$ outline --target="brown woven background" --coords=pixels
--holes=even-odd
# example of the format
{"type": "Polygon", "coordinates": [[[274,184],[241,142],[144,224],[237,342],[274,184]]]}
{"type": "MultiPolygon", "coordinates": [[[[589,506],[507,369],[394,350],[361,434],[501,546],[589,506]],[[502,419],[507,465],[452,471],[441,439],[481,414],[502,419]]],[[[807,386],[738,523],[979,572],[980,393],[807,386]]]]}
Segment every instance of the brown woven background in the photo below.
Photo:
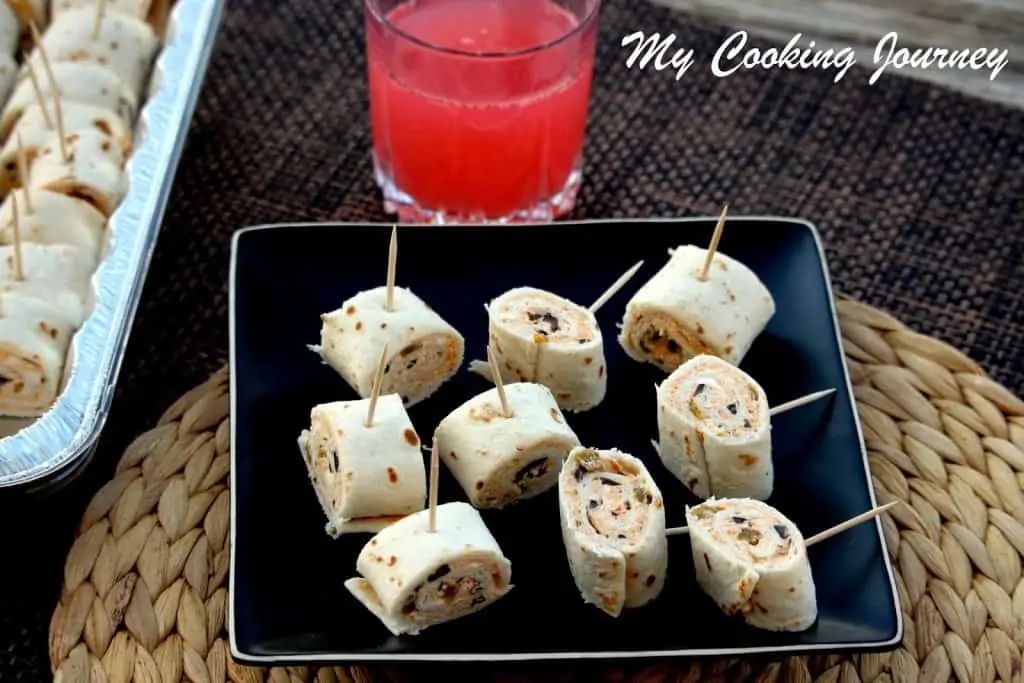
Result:
{"type": "MultiPolygon", "coordinates": [[[[777,72],[741,73],[720,81],[706,68],[711,55],[729,32],[634,0],[611,0],[604,9],[588,146],[587,178],[575,218],[715,214],[727,201],[733,214],[768,213],[806,217],[822,230],[836,286],[852,296],[895,313],[916,330],[952,342],[1018,395],[1024,392],[1024,114],[890,76],[868,87],[865,71],[854,70],[838,86],[825,74],[777,72]],[[620,37],[635,30],[675,32],[681,44],[695,49],[701,62],[678,83],[669,73],[626,73],[620,37]]],[[[205,378],[226,356],[227,275],[230,232],[247,224],[291,220],[384,220],[370,176],[361,12],[357,0],[231,0],[192,130],[129,347],[112,417],[96,461],[77,489],[40,503],[0,497],[0,680],[48,680],[47,625],[58,598],[64,560],[87,498],[107,479],[130,439],[150,426],[180,394],[205,378]]]]}

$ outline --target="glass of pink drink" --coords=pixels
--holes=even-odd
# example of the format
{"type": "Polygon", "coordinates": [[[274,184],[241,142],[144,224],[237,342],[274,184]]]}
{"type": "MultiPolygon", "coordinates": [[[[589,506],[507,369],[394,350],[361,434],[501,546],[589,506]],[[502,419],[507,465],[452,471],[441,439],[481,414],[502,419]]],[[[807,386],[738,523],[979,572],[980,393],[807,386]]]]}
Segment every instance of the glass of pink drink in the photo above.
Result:
{"type": "Polygon", "coordinates": [[[383,194],[384,208],[404,222],[464,223],[487,222],[546,222],[561,216],[572,209],[581,180],[582,151],[592,76],[599,0],[365,0],[370,103],[375,175],[383,194]]]}

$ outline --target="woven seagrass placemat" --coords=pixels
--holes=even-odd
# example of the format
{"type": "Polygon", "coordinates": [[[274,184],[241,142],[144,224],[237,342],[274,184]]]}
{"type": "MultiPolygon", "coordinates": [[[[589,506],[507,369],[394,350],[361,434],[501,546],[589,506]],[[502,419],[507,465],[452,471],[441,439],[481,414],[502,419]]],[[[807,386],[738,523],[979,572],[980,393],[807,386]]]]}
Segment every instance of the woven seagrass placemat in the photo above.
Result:
{"type": "Polygon", "coordinates": [[[838,303],[844,343],[869,452],[873,481],[880,502],[905,501],[883,516],[883,527],[894,565],[906,630],[902,645],[892,653],[788,658],[782,661],[744,660],[603,663],[600,668],[578,664],[367,667],[260,669],[239,666],[230,659],[225,638],[230,497],[228,392],[224,370],[177,400],[162,415],[157,426],[138,437],[121,456],[114,478],[89,502],[64,568],[62,595],[50,626],[49,654],[60,682],[191,681],[195,682],[427,681],[445,674],[447,680],[492,681],[634,681],[638,683],[673,683],[677,681],[760,681],[985,683],[1019,681],[1024,643],[1022,559],[1024,547],[1024,402],[988,377],[966,356],[937,340],[915,333],[887,314],[843,298],[838,303]]]}

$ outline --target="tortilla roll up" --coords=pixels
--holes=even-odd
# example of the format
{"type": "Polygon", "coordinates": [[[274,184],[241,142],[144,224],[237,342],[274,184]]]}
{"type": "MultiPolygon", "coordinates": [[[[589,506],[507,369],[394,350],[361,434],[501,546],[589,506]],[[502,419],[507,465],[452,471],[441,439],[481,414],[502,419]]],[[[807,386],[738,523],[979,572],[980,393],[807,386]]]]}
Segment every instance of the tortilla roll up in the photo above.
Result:
{"type": "MultiPolygon", "coordinates": [[[[128,127],[134,122],[138,102],[136,96],[128,89],[114,71],[98,63],[69,61],[51,64],[53,75],[62,105],[62,118],[67,116],[64,109],[78,103],[99,108],[116,115],[128,127]]],[[[33,106],[40,107],[32,81],[26,78],[18,82],[10,98],[0,114],[0,139],[6,141],[26,110],[33,106]]],[[[50,120],[54,121],[53,86],[48,78],[39,78],[37,73],[37,78],[50,120]]],[[[65,120],[65,132],[69,132],[65,120]]]]}
{"type": "Polygon", "coordinates": [[[453,502],[437,506],[435,530],[429,531],[429,509],[411,515],[381,531],[364,546],[357,559],[357,570],[361,577],[347,579],[345,586],[359,602],[378,618],[393,635],[416,635],[428,627],[444,623],[478,612],[506,595],[511,588],[511,566],[475,508],[464,502],[453,502]]]}
{"type": "MultiPolygon", "coordinates": [[[[0,188],[5,194],[11,190],[22,186],[23,180],[19,177],[18,156],[19,139],[30,164],[49,146],[60,156],[58,133],[46,121],[47,114],[39,104],[32,104],[27,107],[0,151],[0,188]]],[[[132,133],[121,119],[106,109],[80,103],[68,102],[61,105],[66,142],[70,154],[84,130],[102,136],[101,151],[118,165],[132,150],[132,133]],[[109,149],[115,146],[119,149],[109,149]]]]}
{"type": "Polygon", "coordinates": [[[684,363],[659,385],[657,393],[659,441],[659,454],[666,468],[699,497],[739,497],[766,500],[772,493],[774,482],[770,418],[767,398],[761,386],[745,372],[715,356],[700,355],[684,363]]]}
{"type": "Polygon", "coordinates": [[[13,201],[17,201],[20,238],[23,243],[33,243],[53,245],[65,244],[79,249],[84,260],[88,260],[94,270],[102,251],[107,218],[89,204],[71,197],[39,189],[32,189],[29,196],[31,201],[26,201],[26,189],[14,191],[0,206],[0,245],[13,245],[14,209],[13,201]],[[33,211],[28,211],[30,205],[33,211]]]}
{"type": "Polygon", "coordinates": [[[338,402],[318,405],[311,410],[311,427],[300,434],[298,443],[320,505],[328,519],[325,530],[333,539],[345,533],[376,532],[407,515],[423,509],[426,498],[426,474],[419,439],[398,395],[379,396],[371,427],[365,426],[370,400],[338,402]]]}
{"type": "Polygon", "coordinates": [[[513,413],[511,417],[505,417],[496,387],[463,403],[440,422],[435,433],[440,458],[462,487],[471,504],[478,508],[500,508],[512,503],[534,497],[554,487],[563,462],[572,449],[580,445],[579,440],[562,415],[549,389],[542,385],[530,383],[516,383],[505,386],[505,392],[513,413]]]}
{"type": "MultiPolygon", "coordinates": [[[[596,407],[604,398],[607,388],[607,377],[601,330],[594,315],[588,310],[564,298],[546,291],[529,287],[511,289],[488,304],[490,341],[504,382],[535,382],[549,387],[562,410],[580,412],[596,407]]],[[[490,379],[490,370],[486,363],[476,363],[473,369],[490,379]]]]}
{"type": "Polygon", "coordinates": [[[25,242],[21,244],[22,274],[24,279],[19,281],[16,277],[14,247],[10,245],[0,247],[0,280],[10,282],[29,283],[50,288],[63,288],[79,294],[84,300],[93,273],[92,260],[75,247],[63,244],[48,245],[25,242]]]}
{"type": "Polygon", "coordinates": [[[85,201],[94,207],[108,218],[121,202],[127,190],[127,180],[123,169],[125,159],[119,147],[103,134],[95,130],[86,130],[67,137],[66,146],[69,157],[66,161],[63,157],[58,137],[55,133],[31,163],[29,172],[31,187],[47,190],[85,201]]]}
{"type": "Polygon", "coordinates": [[[621,347],[634,360],[653,364],[670,373],[688,359],[701,354],[715,355],[737,366],[775,313],[775,303],[769,291],[753,271],[740,262],[720,252],[715,254],[705,280],[698,279],[708,251],[690,244],[674,249],[667,264],[637,291],[627,305],[619,337],[621,347]]]}
{"type": "MultiPolygon", "coordinates": [[[[64,11],[57,16],[42,36],[41,44],[51,64],[63,62],[91,62],[106,66],[115,72],[136,97],[140,96],[146,85],[159,42],[151,27],[139,19],[119,12],[106,11],[100,22],[98,38],[93,39],[93,28],[96,16],[95,7],[83,7],[64,11]]],[[[26,61],[38,76],[46,73],[39,49],[34,49],[26,61]]],[[[22,78],[27,78],[27,70],[23,68],[22,78]]]]}
{"type": "MultiPolygon", "coordinates": [[[[106,0],[105,12],[115,12],[146,21],[157,35],[162,36],[172,2],[168,0],[106,0]]],[[[54,19],[67,12],[87,8],[95,13],[98,0],[53,0],[51,9],[54,19]]]]}
{"type": "Polygon", "coordinates": [[[5,294],[2,298],[0,317],[0,415],[11,417],[36,417],[46,412],[55,402],[61,385],[68,348],[74,329],[72,322],[57,308],[42,298],[5,294]]]}
{"type": "Polygon", "coordinates": [[[584,601],[617,618],[624,608],[638,608],[657,598],[664,586],[668,561],[668,550],[663,499],[655,482],[640,460],[617,450],[602,450],[576,447],[565,461],[558,482],[559,504],[562,534],[572,574],[584,601]]]}
{"type": "Polygon", "coordinates": [[[426,399],[457,372],[463,361],[464,340],[461,334],[417,296],[407,289],[395,287],[393,311],[386,310],[386,287],[380,287],[355,294],[338,309],[322,316],[321,343],[312,347],[363,399],[370,396],[382,349],[386,344],[390,354],[383,377],[382,394],[400,394],[408,408],[426,399]]]}
{"type": "Polygon", "coordinates": [[[804,631],[817,619],[816,593],[804,539],[796,525],[776,510],[763,502],[747,499],[713,499],[687,510],[686,516],[692,553],[698,584],[726,614],[740,614],[750,626],[771,631],[804,631]]]}

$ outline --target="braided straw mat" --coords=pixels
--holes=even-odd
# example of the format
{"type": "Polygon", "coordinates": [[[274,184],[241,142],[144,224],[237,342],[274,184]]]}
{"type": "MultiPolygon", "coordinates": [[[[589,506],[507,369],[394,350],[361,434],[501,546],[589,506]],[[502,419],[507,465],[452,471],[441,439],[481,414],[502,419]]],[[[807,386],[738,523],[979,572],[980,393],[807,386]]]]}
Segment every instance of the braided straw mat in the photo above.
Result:
{"type": "MultiPolygon", "coordinates": [[[[838,303],[845,348],[870,458],[873,480],[881,504],[896,498],[906,502],[882,516],[906,624],[905,639],[896,651],[878,654],[793,657],[780,661],[727,660],[618,664],[593,672],[574,664],[548,665],[527,675],[480,666],[477,673],[450,678],[475,681],[580,680],[656,682],[693,681],[905,682],[910,681],[977,683],[1020,681],[1024,606],[1024,402],[987,377],[975,363],[948,345],[910,330],[888,315],[840,296],[838,303]]],[[[241,666],[230,659],[225,629],[229,515],[229,438],[227,372],[222,370],[171,405],[155,428],[137,438],[122,456],[114,478],[92,498],[66,562],[62,595],[50,626],[49,653],[57,681],[193,683],[337,681],[362,683],[417,679],[410,670],[364,666],[260,669],[241,666]]]]}

